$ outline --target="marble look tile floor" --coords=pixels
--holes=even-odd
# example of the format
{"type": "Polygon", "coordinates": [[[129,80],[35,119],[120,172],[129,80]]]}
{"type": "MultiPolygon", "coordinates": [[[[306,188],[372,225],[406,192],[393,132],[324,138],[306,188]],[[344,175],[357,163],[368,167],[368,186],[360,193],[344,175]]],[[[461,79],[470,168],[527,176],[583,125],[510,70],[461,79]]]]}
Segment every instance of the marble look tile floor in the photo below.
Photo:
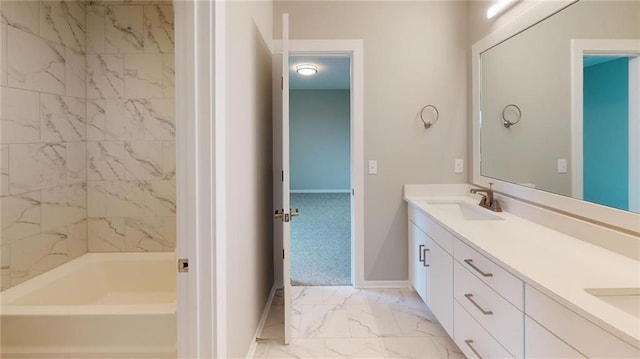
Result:
{"type": "Polygon", "coordinates": [[[253,358],[464,358],[464,356],[439,324],[433,315],[416,293],[408,289],[356,289],[350,286],[302,286],[292,288],[292,342],[288,345],[283,345],[284,321],[283,316],[284,312],[282,292],[278,291],[275,296],[253,358]]]}

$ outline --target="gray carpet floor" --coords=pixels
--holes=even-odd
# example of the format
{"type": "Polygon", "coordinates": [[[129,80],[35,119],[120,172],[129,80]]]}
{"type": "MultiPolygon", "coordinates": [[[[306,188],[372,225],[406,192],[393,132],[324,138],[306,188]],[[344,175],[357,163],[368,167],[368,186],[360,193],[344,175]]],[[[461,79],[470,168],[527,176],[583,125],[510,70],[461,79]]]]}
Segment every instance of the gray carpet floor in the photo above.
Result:
{"type": "Polygon", "coordinates": [[[300,216],[291,221],[291,279],[292,285],[351,285],[351,229],[350,206],[350,194],[346,193],[328,194],[321,194],[291,193],[291,208],[300,210],[300,216]]]}

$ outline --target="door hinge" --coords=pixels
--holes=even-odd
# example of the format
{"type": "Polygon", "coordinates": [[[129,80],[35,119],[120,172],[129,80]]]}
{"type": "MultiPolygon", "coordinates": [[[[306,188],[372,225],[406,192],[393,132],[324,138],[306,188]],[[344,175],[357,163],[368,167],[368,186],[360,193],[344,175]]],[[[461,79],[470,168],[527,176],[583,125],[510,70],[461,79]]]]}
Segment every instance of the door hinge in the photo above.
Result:
{"type": "Polygon", "coordinates": [[[281,90],[283,90],[284,89],[283,84],[284,80],[282,76],[281,79],[281,90]]]}
{"type": "Polygon", "coordinates": [[[178,259],[178,272],[189,272],[189,259],[187,258],[182,258],[178,259]]]}
{"type": "Polygon", "coordinates": [[[355,196],[355,191],[353,188],[351,191],[352,196],[355,196]]]}
{"type": "Polygon", "coordinates": [[[282,258],[285,259],[285,251],[283,248],[282,254],[282,258]]]}
{"type": "Polygon", "coordinates": [[[281,181],[284,182],[284,172],[282,169],[281,174],[281,181]]]}

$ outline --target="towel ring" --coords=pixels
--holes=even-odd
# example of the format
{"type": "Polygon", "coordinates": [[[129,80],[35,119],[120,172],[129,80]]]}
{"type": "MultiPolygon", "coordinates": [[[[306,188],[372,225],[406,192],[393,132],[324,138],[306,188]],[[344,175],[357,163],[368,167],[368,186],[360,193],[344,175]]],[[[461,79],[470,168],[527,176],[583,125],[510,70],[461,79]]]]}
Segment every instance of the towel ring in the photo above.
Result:
{"type": "Polygon", "coordinates": [[[439,112],[437,108],[435,106],[431,105],[426,105],[421,109],[420,114],[420,118],[423,123],[425,129],[428,129],[433,125],[439,120],[439,112]],[[435,120],[432,122],[428,122],[424,120],[423,113],[426,108],[432,108],[435,112],[435,120]]]}
{"type": "Polygon", "coordinates": [[[520,122],[522,114],[521,110],[517,105],[513,104],[508,104],[510,105],[505,106],[502,112],[502,114],[503,124],[505,128],[509,128],[514,125],[520,122]],[[510,107],[514,108],[517,112],[517,120],[514,122],[507,120],[505,114],[508,108],[510,108],[510,107]]]}

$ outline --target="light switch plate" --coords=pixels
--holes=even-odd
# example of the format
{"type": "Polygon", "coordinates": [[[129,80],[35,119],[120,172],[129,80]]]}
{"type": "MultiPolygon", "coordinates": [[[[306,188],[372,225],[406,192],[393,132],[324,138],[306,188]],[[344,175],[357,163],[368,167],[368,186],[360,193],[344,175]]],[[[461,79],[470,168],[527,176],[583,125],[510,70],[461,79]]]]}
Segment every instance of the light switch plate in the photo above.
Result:
{"type": "Polygon", "coordinates": [[[463,173],[464,171],[464,163],[463,159],[455,159],[454,164],[454,172],[457,173],[463,173]]]}
{"type": "Polygon", "coordinates": [[[368,172],[370,175],[374,175],[377,174],[377,160],[369,160],[368,165],[368,172]]]}
{"type": "Polygon", "coordinates": [[[565,159],[558,159],[557,166],[557,172],[562,174],[563,173],[567,173],[567,160],[565,159]]]}

